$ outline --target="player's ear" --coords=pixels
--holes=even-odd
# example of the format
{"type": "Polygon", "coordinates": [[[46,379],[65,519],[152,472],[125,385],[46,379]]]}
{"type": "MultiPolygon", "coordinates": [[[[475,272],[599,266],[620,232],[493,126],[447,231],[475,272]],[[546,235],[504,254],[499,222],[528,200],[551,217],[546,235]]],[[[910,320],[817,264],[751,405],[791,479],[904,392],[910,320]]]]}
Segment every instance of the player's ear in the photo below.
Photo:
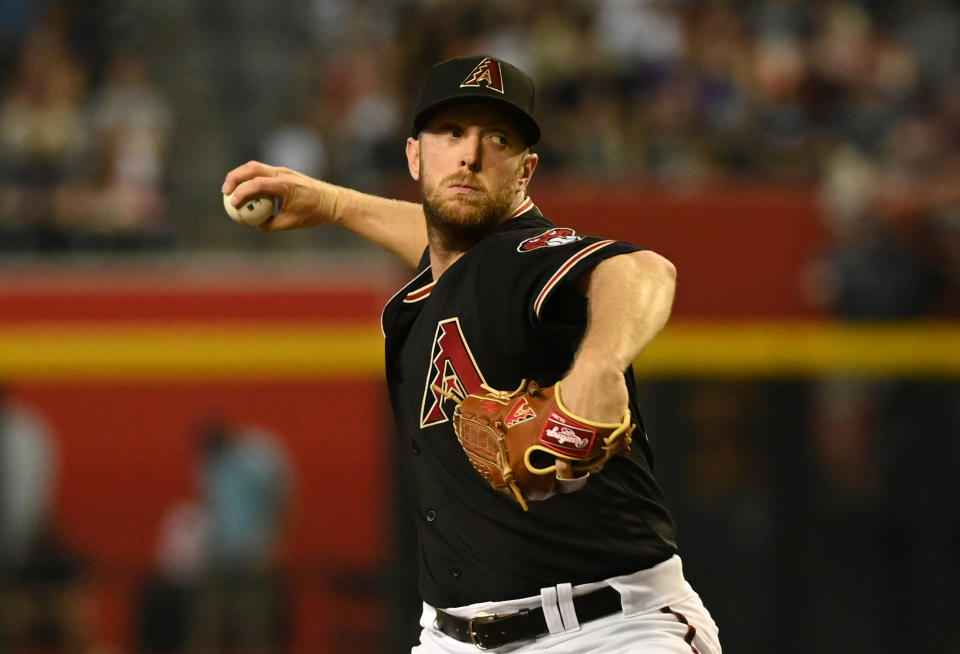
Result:
{"type": "Polygon", "coordinates": [[[525,188],[531,179],[538,162],[538,154],[527,152],[524,156],[522,164],[522,172],[520,178],[520,184],[525,188]]]}
{"type": "Polygon", "coordinates": [[[419,181],[420,177],[420,144],[418,139],[408,137],[406,145],[406,155],[408,163],[408,169],[411,176],[415,181],[419,181]]]}

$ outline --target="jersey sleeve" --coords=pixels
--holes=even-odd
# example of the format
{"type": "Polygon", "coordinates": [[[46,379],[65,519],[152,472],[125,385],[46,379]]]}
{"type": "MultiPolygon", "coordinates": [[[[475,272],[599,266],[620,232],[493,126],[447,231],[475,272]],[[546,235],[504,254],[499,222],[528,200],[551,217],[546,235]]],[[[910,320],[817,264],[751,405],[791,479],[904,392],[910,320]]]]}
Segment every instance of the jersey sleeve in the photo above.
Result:
{"type": "Polygon", "coordinates": [[[580,235],[568,228],[551,228],[542,233],[522,234],[523,238],[507,239],[485,258],[485,268],[491,279],[499,280],[478,295],[488,311],[496,311],[505,316],[522,316],[526,324],[536,329],[556,326],[572,326],[585,319],[585,299],[575,283],[585,273],[604,260],[618,255],[641,250],[638,246],[626,242],[580,235]]]}
{"type": "Polygon", "coordinates": [[[551,316],[559,316],[565,314],[562,306],[558,306],[565,300],[570,300],[571,295],[583,296],[576,288],[576,283],[582,275],[604,260],[622,254],[638,251],[638,247],[626,242],[586,237],[578,244],[582,247],[549,253],[543,262],[545,269],[533,280],[533,284],[529,291],[528,308],[532,319],[541,322],[549,320],[551,316]]]}

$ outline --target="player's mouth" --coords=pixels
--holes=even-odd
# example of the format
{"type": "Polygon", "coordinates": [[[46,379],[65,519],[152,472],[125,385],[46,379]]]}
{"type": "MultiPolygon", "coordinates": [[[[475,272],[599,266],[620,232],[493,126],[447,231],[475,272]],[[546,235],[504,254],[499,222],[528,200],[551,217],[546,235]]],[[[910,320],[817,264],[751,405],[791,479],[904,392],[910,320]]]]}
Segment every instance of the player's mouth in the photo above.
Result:
{"type": "Polygon", "coordinates": [[[448,188],[453,191],[459,193],[475,193],[481,190],[477,187],[472,185],[466,184],[451,184],[448,188]]]}
{"type": "Polygon", "coordinates": [[[482,192],[481,186],[466,179],[455,179],[447,184],[447,188],[455,193],[464,194],[472,194],[482,192]]]}

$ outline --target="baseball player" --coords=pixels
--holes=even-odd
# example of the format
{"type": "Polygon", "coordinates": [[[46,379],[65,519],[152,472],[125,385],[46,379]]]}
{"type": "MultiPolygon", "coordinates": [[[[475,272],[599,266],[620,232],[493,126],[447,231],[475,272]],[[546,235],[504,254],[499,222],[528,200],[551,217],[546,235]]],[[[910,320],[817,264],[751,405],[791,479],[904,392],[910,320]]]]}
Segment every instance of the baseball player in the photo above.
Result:
{"type": "MultiPolygon", "coordinates": [[[[223,189],[238,204],[259,193],[279,197],[281,212],[259,227],[266,232],[335,222],[390,251],[414,270],[413,278],[391,298],[383,312],[387,380],[394,416],[404,445],[420,551],[421,635],[415,654],[484,650],[518,652],[643,652],[647,654],[719,654],[716,624],[683,576],[669,507],[652,473],[651,454],[640,418],[631,364],[666,323],[674,297],[675,269],[661,256],[627,243],[584,235],[546,219],[526,192],[539,158],[530,150],[541,134],[533,113],[533,82],[522,70],[490,56],[453,58],[433,66],[426,75],[405,149],[411,175],[421,185],[422,205],[378,198],[316,180],[291,170],[250,162],[228,173],[223,189]],[[458,399],[490,389],[514,389],[531,378],[541,386],[554,386],[565,410],[586,424],[616,424],[626,415],[633,425],[632,445],[608,460],[601,470],[584,471],[561,455],[550,469],[558,489],[544,499],[529,496],[524,504],[495,488],[474,468],[454,427],[458,399]]],[[[576,430],[553,429],[561,447],[578,447],[576,430]]]]}

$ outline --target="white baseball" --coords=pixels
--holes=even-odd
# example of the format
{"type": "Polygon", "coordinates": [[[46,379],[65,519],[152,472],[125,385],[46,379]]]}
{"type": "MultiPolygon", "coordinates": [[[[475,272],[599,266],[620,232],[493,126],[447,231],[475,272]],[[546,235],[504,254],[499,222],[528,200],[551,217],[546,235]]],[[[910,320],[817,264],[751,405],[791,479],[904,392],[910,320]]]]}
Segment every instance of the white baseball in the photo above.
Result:
{"type": "Polygon", "coordinates": [[[273,215],[275,210],[275,202],[273,197],[262,195],[249,198],[239,207],[234,207],[231,201],[232,193],[223,195],[224,208],[229,216],[236,222],[250,226],[259,226],[273,215]]]}

